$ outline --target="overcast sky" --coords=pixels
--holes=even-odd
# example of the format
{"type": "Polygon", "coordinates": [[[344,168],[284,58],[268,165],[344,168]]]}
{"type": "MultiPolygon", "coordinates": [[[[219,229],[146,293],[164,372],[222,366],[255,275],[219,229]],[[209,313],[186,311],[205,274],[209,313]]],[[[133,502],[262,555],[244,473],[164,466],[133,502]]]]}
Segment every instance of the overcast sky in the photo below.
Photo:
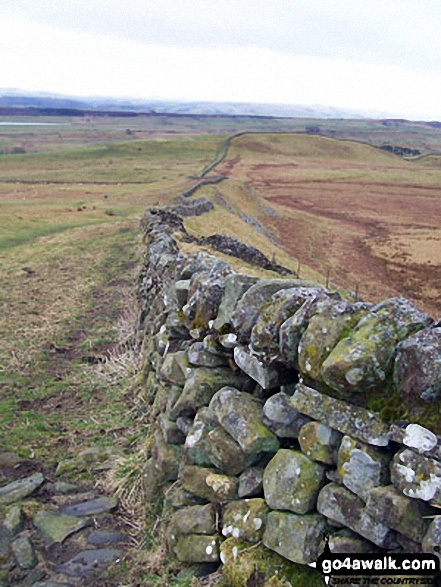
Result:
{"type": "Polygon", "coordinates": [[[0,0],[0,86],[81,96],[98,96],[308,104],[386,112],[410,118],[441,119],[441,0],[0,0]]]}

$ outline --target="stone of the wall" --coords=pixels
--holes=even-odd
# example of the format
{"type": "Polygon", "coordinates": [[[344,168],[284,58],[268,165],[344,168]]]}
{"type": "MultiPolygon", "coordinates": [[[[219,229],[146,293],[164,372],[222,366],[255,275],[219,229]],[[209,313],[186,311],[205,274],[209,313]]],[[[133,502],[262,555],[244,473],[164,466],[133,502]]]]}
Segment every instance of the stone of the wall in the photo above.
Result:
{"type": "Polygon", "coordinates": [[[441,525],[437,516],[441,502],[441,417],[425,418],[431,405],[438,410],[440,337],[441,326],[401,297],[374,304],[350,302],[316,284],[297,279],[259,279],[234,272],[228,264],[204,252],[186,255],[179,252],[178,239],[191,240],[175,208],[147,210],[142,223],[147,253],[139,281],[140,319],[138,337],[144,348],[143,385],[139,400],[144,402],[152,430],[142,476],[146,499],[164,498],[164,517],[168,517],[167,547],[181,562],[222,564],[233,587],[257,580],[272,587],[294,576],[308,577],[306,584],[316,584],[317,576],[306,565],[316,560],[323,546],[324,531],[333,552],[433,552],[441,543],[441,525]],[[400,398],[412,421],[389,423],[367,404],[372,391],[387,405],[388,397],[400,398]]]}

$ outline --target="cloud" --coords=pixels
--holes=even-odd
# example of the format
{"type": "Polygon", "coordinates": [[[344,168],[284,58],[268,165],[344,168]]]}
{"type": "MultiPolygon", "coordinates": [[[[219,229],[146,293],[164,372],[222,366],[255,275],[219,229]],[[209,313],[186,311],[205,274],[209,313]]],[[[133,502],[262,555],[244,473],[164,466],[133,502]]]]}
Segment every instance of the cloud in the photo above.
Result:
{"type": "Polygon", "coordinates": [[[5,86],[78,95],[103,95],[129,97],[158,97],[175,99],[315,104],[368,110],[391,111],[399,116],[433,118],[439,118],[438,98],[441,87],[441,73],[416,72],[409,67],[365,62],[360,59],[330,56],[322,57],[287,52],[251,44],[243,47],[226,46],[186,47],[151,42],[147,43],[115,36],[61,28],[54,25],[31,23],[16,17],[9,17],[3,20],[2,43],[0,47],[0,78],[5,86]]]}

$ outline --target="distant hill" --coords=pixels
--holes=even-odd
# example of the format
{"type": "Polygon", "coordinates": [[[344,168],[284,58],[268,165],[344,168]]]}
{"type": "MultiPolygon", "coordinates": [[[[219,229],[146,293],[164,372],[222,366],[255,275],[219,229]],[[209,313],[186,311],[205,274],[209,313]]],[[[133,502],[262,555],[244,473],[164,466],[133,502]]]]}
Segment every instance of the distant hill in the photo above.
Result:
{"type": "MultiPolygon", "coordinates": [[[[331,119],[376,118],[387,117],[385,113],[362,112],[353,110],[315,105],[306,106],[302,105],[248,103],[232,102],[181,101],[125,99],[115,99],[103,97],[90,97],[78,98],[46,93],[33,93],[12,89],[0,89],[0,115],[7,115],[49,115],[44,110],[61,109],[69,111],[77,111],[77,115],[81,115],[82,111],[103,112],[123,112],[164,113],[186,115],[248,116],[331,119]],[[30,112],[5,110],[5,108],[42,109],[38,112],[30,112]]],[[[75,112],[66,112],[65,115],[75,115],[75,112]]]]}

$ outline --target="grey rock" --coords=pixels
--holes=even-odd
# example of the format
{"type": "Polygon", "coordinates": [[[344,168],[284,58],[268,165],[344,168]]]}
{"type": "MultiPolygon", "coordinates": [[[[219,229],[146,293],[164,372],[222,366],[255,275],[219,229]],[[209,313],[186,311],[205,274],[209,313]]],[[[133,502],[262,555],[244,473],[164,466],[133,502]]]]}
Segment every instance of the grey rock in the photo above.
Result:
{"type": "Polygon", "coordinates": [[[168,382],[180,386],[184,386],[191,366],[188,362],[186,351],[177,351],[179,352],[167,354],[165,358],[162,366],[159,372],[159,377],[168,382]]]}
{"type": "Polygon", "coordinates": [[[365,503],[358,497],[346,489],[331,482],[321,490],[318,499],[317,506],[317,510],[331,521],[341,524],[359,534],[371,542],[382,548],[394,548],[397,546],[396,535],[392,530],[380,522],[371,517],[366,510],[365,503]]]}
{"type": "Polygon", "coordinates": [[[212,469],[187,465],[182,468],[180,472],[180,480],[183,488],[187,491],[212,503],[221,503],[226,501],[230,501],[237,498],[237,489],[238,481],[236,477],[224,475],[212,469]]]}
{"type": "Polygon", "coordinates": [[[81,517],[101,514],[113,511],[118,505],[118,499],[114,497],[97,497],[97,498],[89,501],[77,503],[72,505],[67,505],[60,508],[61,513],[67,516],[81,517]]]}
{"type": "Polygon", "coordinates": [[[256,543],[261,540],[266,526],[267,517],[269,509],[263,498],[253,498],[251,499],[241,500],[228,503],[223,509],[222,522],[222,535],[225,537],[241,538],[249,542],[256,543]]]}
{"type": "Polygon", "coordinates": [[[439,547],[441,544],[441,517],[437,516],[432,520],[424,537],[422,544],[422,551],[426,553],[436,553],[441,560],[441,555],[439,551],[439,547]]]}
{"type": "Polygon", "coordinates": [[[257,400],[250,395],[239,391],[231,387],[222,387],[213,397],[210,403],[210,408],[216,416],[219,423],[237,442],[246,454],[255,456],[262,452],[275,452],[279,446],[279,442],[276,437],[261,421],[262,406],[257,400]]]}
{"type": "Polygon", "coordinates": [[[391,467],[391,476],[393,485],[406,496],[419,499],[428,502],[432,505],[441,506],[441,463],[432,459],[420,455],[407,448],[398,452],[394,457],[391,467]]]}
{"type": "Polygon", "coordinates": [[[239,347],[234,348],[234,360],[237,366],[245,373],[260,385],[264,389],[272,389],[280,384],[280,380],[279,373],[275,366],[271,365],[266,365],[255,356],[250,353],[243,347],[239,347]]]}
{"type": "Polygon", "coordinates": [[[114,544],[125,541],[127,536],[119,532],[115,531],[96,530],[91,532],[87,538],[87,541],[91,544],[95,546],[100,546],[114,544]]]}
{"type": "Polygon", "coordinates": [[[241,498],[258,496],[263,494],[263,468],[259,467],[250,467],[243,472],[239,477],[238,496],[241,498]]]}
{"type": "Polygon", "coordinates": [[[263,542],[266,547],[276,552],[294,563],[307,564],[317,561],[319,552],[319,548],[324,532],[327,528],[327,524],[325,518],[318,514],[299,515],[283,512],[273,511],[268,514],[267,525],[263,538],[263,542]]]}
{"type": "Polygon", "coordinates": [[[298,436],[301,449],[304,454],[313,460],[330,465],[336,464],[337,460],[337,452],[341,441],[342,435],[338,432],[320,422],[307,422],[301,429],[298,436]]]}
{"type": "Polygon", "coordinates": [[[408,406],[420,402],[432,402],[439,397],[441,390],[441,327],[430,329],[425,329],[401,342],[398,346],[395,364],[395,375],[397,387],[404,401],[408,406]]]}
{"type": "Polygon", "coordinates": [[[220,470],[228,475],[238,475],[248,466],[254,462],[259,458],[260,454],[247,454],[243,451],[238,443],[220,426],[216,426],[207,434],[206,453],[212,464],[220,470]]]}
{"type": "Polygon", "coordinates": [[[44,476],[40,473],[36,473],[28,477],[20,479],[0,488],[0,504],[8,505],[23,499],[34,493],[44,482],[44,476]]]}
{"type": "Polygon", "coordinates": [[[218,535],[207,536],[198,534],[194,535],[190,534],[178,538],[174,551],[178,560],[182,562],[193,563],[201,563],[205,562],[210,563],[215,563],[220,561],[219,544],[220,540],[218,535]]]}
{"type": "Polygon", "coordinates": [[[341,443],[338,454],[338,473],[343,484],[354,493],[360,497],[366,502],[373,488],[382,485],[387,485],[390,481],[390,471],[389,467],[391,459],[390,454],[377,448],[367,445],[348,436],[344,436],[341,443]]]}
{"type": "Polygon", "coordinates": [[[121,558],[123,554],[123,551],[118,549],[97,549],[81,551],[70,560],[67,562],[59,565],[55,568],[56,572],[72,577],[86,577],[92,573],[105,569],[107,569],[110,564],[117,563],[121,558]]]}
{"type": "Polygon", "coordinates": [[[334,533],[329,536],[329,547],[332,553],[344,553],[342,554],[351,553],[370,553],[379,550],[372,543],[360,537],[360,536],[349,530],[345,529],[338,532],[334,533]]]}
{"type": "Polygon", "coordinates": [[[387,424],[376,414],[358,406],[352,405],[319,392],[300,383],[296,387],[295,393],[292,399],[292,406],[301,412],[316,420],[324,422],[330,427],[369,444],[376,446],[387,446],[389,442],[389,430],[387,424]]]}
{"type": "Polygon", "coordinates": [[[371,490],[366,506],[366,510],[369,515],[375,519],[394,529],[411,540],[416,542],[421,543],[428,528],[429,522],[425,517],[431,514],[431,509],[423,502],[419,500],[408,498],[394,488],[390,484],[389,486],[377,487],[371,490]]]}
{"type": "Polygon", "coordinates": [[[249,340],[252,329],[258,318],[260,312],[263,306],[271,297],[275,293],[283,289],[298,287],[313,287],[317,284],[301,280],[283,279],[277,279],[265,280],[263,279],[258,281],[248,289],[238,302],[231,318],[231,322],[233,329],[239,336],[241,340],[249,340]]]}
{"type": "Polygon", "coordinates": [[[178,280],[175,284],[175,293],[178,303],[178,307],[181,309],[187,303],[190,281],[191,280],[178,280]]]}
{"type": "Polygon", "coordinates": [[[24,522],[23,514],[21,508],[17,505],[11,505],[6,511],[4,517],[3,523],[3,527],[13,536],[17,534],[22,530],[24,522]]]}
{"type": "Polygon", "coordinates": [[[87,521],[67,515],[63,515],[52,511],[40,510],[34,517],[33,521],[34,525],[41,533],[44,539],[50,543],[61,543],[69,536],[79,531],[88,525],[87,521]]]}
{"type": "Polygon", "coordinates": [[[324,478],[325,468],[312,461],[299,451],[288,449],[280,449],[265,468],[263,476],[263,485],[266,502],[271,509],[288,510],[301,514],[306,514],[314,509],[318,493],[324,478]]]}
{"type": "Polygon", "coordinates": [[[19,567],[24,570],[32,569],[38,564],[38,560],[35,553],[32,543],[29,538],[25,536],[21,536],[15,540],[11,543],[11,548],[13,552],[14,556],[19,567]]]}
{"type": "Polygon", "coordinates": [[[203,367],[195,370],[189,375],[184,387],[182,394],[170,412],[170,417],[174,419],[180,416],[186,416],[195,414],[200,407],[207,406],[214,395],[217,391],[226,385],[239,386],[246,385],[247,379],[245,375],[238,371],[236,372],[228,368],[219,368],[211,369],[203,367]]]}
{"type": "Polygon", "coordinates": [[[252,349],[256,352],[264,353],[269,356],[278,355],[279,351],[279,331],[282,324],[299,310],[306,300],[314,299],[321,293],[323,293],[323,288],[319,286],[313,288],[299,287],[284,289],[275,293],[268,302],[265,303],[261,309],[256,322],[252,329],[250,345],[252,349]]]}
{"type": "Polygon", "coordinates": [[[368,314],[360,320],[354,330],[345,338],[340,341],[324,362],[321,369],[321,374],[324,382],[333,389],[343,394],[362,393],[381,385],[391,374],[397,345],[400,341],[431,324],[432,320],[429,316],[418,311],[412,303],[402,298],[392,298],[374,306],[368,314]]]}
{"type": "Polygon", "coordinates": [[[186,436],[182,431],[177,425],[176,423],[168,419],[164,414],[159,417],[159,426],[163,435],[165,442],[169,444],[184,444],[186,436]]]}
{"type": "Polygon", "coordinates": [[[262,421],[267,427],[279,437],[284,438],[297,438],[302,427],[310,421],[309,417],[304,415],[293,407],[291,401],[291,397],[285,393],[279,392],[268,399],[264,405],[262,415],[262,421]]]}
{"type": "Polygon", "coordinates": [[[213,324],[214,329],[220,332],[231,327],[232,317],[235,307],[238,301],[248,289],[258,281],[257,278],[241,274],[233,274],[226,277],[225,282],[225,289],[218,311],[217,316],[213,324]]]}
{"type": "Polygon", "coordinates": [[[206,350],[203,342],[196,342],[191,345],[188,350],[187,353],[188,360],[190,364],[197,366],[210,367],[208,368],[220,367],[228,365],[229,358],[227,355],[215,354],[206,350]]]}

